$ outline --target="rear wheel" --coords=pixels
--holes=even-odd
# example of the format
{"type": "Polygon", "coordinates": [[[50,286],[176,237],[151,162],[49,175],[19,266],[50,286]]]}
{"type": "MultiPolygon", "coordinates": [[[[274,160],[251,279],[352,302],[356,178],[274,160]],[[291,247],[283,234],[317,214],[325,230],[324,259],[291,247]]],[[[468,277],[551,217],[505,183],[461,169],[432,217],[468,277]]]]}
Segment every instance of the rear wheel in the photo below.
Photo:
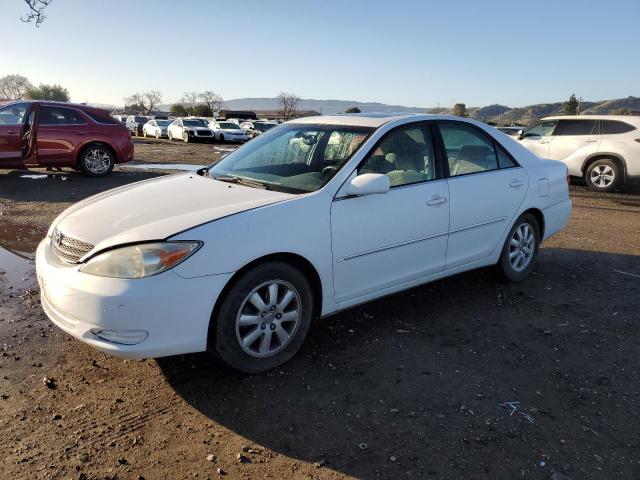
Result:
{"type": "Polygon", "coordinates": [[[114,167],[115,161],[114,155],[109,148],[101,144],[92,144],[85,148],[80,155],[79,165],[83,172],[89,176],[96,177],[104,176],[110,173],[114,167]]]}
{"type": "Polygon", "coordinates": [[[525,213],[518,218],[510,231],[502,250],[500,259],[498,263],[499,271],[507,280],[515,282],[520,281],[527,277],[533,269],[537,258],[540,240],[540,231],[538,223],[535,217],[531,214],[525,213]]]}
{"type": "Polygon", "coordinates": [[[619,166],[613,160],[607,159],[598,159],[589,165],[585,174],[585,181],[590,188],[597,191],[608,192],[615,190],[621,184],[621,174],[619,166]]]}
{"type": "Polygon", "coordinates": [[[313,298],[310,285],[303,273],[291,265],[281,262],[270,262],[258,266],[247,272],[238,279],[225,296],[218,310],[216,318],[212,318],[209,335],[209,348],[231,367],[247,373],[259,373],[276,367],[288,361],[298,352],[306,337],[311,323],[313,308],[313,298]]]}

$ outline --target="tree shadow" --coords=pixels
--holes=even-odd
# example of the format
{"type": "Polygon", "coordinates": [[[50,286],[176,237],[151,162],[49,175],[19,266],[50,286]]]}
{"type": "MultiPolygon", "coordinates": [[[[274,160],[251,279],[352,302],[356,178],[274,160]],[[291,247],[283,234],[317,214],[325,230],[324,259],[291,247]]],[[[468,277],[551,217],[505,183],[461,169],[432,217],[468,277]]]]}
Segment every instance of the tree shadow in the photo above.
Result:
{"type": "Polygon", "coordinates": [[[310,462],[326,459],[328,468],[360,478],[519,478],[548,478],[553,470],[574,474],[597,471],[599,455],[609,459],[623,477],[634,468],[612,444],[637,443],[638,418],[630,402],[620,401],[622,393],[638,390],[632,376],[621,370],[638,371],[640,338],[636,322],[640,296],[640,279],[627,274],[640,274],[640,256],[544,248],[532,277],[518,284],[499,283],[489,269],[465,273],[363,305],[317,322],[300,354],[283,367],[262,375],[248,376],[233,372],[203,353],[158,360],[166,379],[183,399],[213,421],[252,441],[283,455],[310,462]],[[520,402],[514,415],[505,402],[520,402]],[[614,411],[606,405],[619,404],[614,411]],[[585,431],[585,425],[599,435],[585,431]]]}

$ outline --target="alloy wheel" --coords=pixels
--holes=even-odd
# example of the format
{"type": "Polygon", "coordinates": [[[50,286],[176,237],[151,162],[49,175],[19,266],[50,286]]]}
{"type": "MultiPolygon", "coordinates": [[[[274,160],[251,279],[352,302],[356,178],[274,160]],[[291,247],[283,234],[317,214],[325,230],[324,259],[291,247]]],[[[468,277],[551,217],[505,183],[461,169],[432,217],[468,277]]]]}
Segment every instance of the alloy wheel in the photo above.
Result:
{"type": "Polygon", "coordinates": [[[237,314],[235,330],[237,339],[242,350],[249,355],[256,357],[270,357],[281,351],[295,335],[301,320],[302,308],[300,295],[294,286],[282,280],[272,280],[255,287],[245,298],[237,314]]]}
{"type": "Polygon", "coordinates": [[[101,149],[93,149],[86,153],[84,161],[86,167],[88,171],[92,174],[99,175],[108,171],[111,165],[111,158],[109,154],[105,151],[101,149]]]}
{"type": "Polygon", "coordinates": [[[590,175],[590,180],[593,185],[598,188],[607,188],[614,182],[615,178],[615,173],[612,167],[608,165],[597,165],[591,170],[590,175]]]}
{"type": "Polygon", "coordinates": [[[509,262],[514,271],[521,272],[527,268],[531,262],[534,256],[536,245],[535,235],[533,227],[528,223],[521,223],[515,230],[510,240],[509,247],[509,262]]]}

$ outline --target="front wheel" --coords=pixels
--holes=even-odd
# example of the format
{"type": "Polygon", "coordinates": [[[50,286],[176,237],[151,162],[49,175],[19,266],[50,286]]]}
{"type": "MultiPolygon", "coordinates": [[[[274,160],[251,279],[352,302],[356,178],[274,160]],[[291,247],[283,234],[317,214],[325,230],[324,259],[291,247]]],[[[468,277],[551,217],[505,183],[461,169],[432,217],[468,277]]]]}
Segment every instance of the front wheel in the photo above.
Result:
{"type": "Polygon", "coordinates": [[[158,141],[159,140],[161,136],[159,131],[157,129],[156,132],[155,137],[158,141]]]}
{"type": "Polygon", "coordinates": [[[613,161],[609,159],[600,159],[593,162],[587,169],[585,176],[585,180],[588,186],[593,190],[605,192],[609,192],[615,190],[619,185],[621,181],[621,173],[617,164],[613,161]]]}
{"type": "Polygon", "coordinates": [[[189,137],[188,133],[184,132],[186,133],[183,133],[183,139],[184,143],[189,143],[190,140],[189,137]]]}
{"type": "Polygon", "coordinates": [[[238,279],[221,301],[216,317],[211,319],[209,331],[209,348],[231,367],[247,373],[256,373],[263,372],[281,365],[291,359],[300,349],[306,337],[311,323],[313,308],[313,296],[309,282],[302,272],[289,264],[281,262],[270,262],[258,266],[247,272],[238,279]]]}
{"type": "Polygon", "coordinates": [[[89,176],[94,177],[100,177],[109,174],[113,169],[115,162],[114,156],[110,149],[103,145],[99,144],[94,144],[85,148],[81,154],[79,161],[79,165],[83,172],[89,176]]]}
{"type": "Polygon", "coordinates": [[[169,141],[173,141],[173,137],[171,131],[168,131],[168,139],[169,141]]]}
{"type": "Polygon", "coordinates": [[[538,255],[540,240],[540,231],[538,223],[535,217],[531,214],[525,213],[518,218],[511,229],[502,250],[500,259],[498,263],[499,271],[507,280],[515,282],[520,281],[527,277],[533,269],[538,255]]]}

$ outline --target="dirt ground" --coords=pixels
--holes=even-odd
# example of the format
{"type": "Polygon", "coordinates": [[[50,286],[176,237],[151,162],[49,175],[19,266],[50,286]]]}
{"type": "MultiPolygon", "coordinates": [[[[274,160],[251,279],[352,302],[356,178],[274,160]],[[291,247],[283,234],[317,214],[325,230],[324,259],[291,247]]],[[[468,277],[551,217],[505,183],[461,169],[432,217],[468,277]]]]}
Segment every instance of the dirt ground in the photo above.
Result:
{"type": "Polygon", "coordinates": [[[179,163],[202,165],[214,162],[234,146],[137,141],[135,162],[116,169],[108,179],[89,179],[75,172],[0,172],[0,430],[0,478],[115,479],[247,478],[252,479],[424,478],[435,479],[579,479],[640,479],[640,188],[602,196],[577,185],[571,188],[574,208],[569,226],[544,244],[533,276],[519,284],[501,284],[489,269],[462,274],[358,307],[316,323],[301,353],[282,368],[263,375],[245,376],[231,371],[204,354],[129,362],[103,355],[53,327],[41,310],[30,257],[54,217],[72,203],[108,188],[166,173],[159,165],[148,171],[135,165],[179,163]]]}

